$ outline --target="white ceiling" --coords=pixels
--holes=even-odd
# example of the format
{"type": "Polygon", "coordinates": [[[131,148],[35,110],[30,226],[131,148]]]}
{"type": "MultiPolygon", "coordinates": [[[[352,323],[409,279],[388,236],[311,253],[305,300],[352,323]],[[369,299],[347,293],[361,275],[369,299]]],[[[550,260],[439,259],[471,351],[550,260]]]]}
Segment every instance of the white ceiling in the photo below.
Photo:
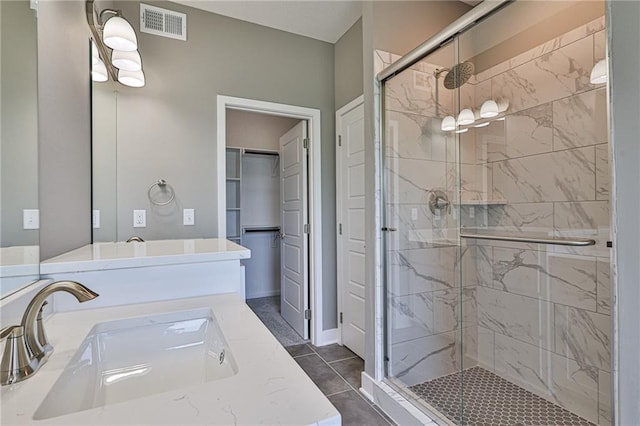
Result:
{"type": "Polygon", "coordinates": [[[327,0],[323,1],[309,0],[256,0],[252,1],[238,0],[233,1],[207,0],[173,0],[173,2],[211,12],[289,32],[309,37],[331,43],[335,43],[361,16],[362,6],[360,1],[327,0]]]}

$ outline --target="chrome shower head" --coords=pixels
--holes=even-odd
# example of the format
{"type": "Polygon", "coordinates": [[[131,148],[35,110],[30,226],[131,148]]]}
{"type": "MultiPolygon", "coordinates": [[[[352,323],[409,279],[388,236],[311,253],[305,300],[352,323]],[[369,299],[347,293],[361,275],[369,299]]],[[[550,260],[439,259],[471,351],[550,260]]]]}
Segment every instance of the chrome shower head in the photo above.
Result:
{"type": "Polygon", "coordinates": [[[457,64],[450,69],[446,75],[444,80],[444,84],[445,88],[450,89],[454,89],[458,88],[464,84],[470,79],[473,74],[474,70],[474,65],[470,62],[467,61],[457,64]]]}

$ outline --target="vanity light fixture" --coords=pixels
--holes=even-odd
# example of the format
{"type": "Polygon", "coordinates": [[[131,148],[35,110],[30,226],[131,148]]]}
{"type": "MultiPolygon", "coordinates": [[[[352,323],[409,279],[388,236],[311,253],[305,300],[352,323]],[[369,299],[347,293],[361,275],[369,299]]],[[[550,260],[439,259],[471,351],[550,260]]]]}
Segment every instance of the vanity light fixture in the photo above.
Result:
{"type": "Polygon", "coordinates": [[[458,116],[457,124],[460,125],[469,125],[474,123],[475,121],[475,116],[472,110],[470,109],[464,109],[462,110],[461,110],[458,116]]]}
{"type": "Polygon", "coordinates": [[[482,105],[480,111],[480,117],[483,118],[491,118],[496,117],[499,113],[499,109],[498,105],[495,101],[490,99],[490,100],[485,101],[482,105]]]}
{"type": "MultiPolygon", "coordinates": [[[[103,27],[103,42],[109,47],[114,50],[126,52],[131,52],[136,51],[138,47],[136,34],[130,23],[119,15],[120,11],[116,11],[117,15],[107,20],[103,27]]],[[[102,19],[102,15],[106,12],[111,14],[113,11],[106,9],[100,12],[99,18],[102,19]]]]}
{"type": "Polygon", "coordinates": [[[491,122],[490,121],[487,121],[474,125],[475,128],[480,128],[488,126],[491,122]]]}
{"type": "Polygon", "coordinates": [[[459,134],[468,132],[469,128],[461,128],[463,129],[459,129],[454,132],[454,133],[459,134]]]}
{"type": "Polygon", "coordinates": [[[130,71],[140,71],[142,68],[142,64],[140,55],[138,51],[133,51],[129,52],[116,50],[113,50],[111,60],[113,65],[117,68],[121,70],[130,71]]]}
{"type": "Polygon", "coordinates": [[[135,71],[131,71],[120,69],[118,72],[118,81],[123,84],[132,87],[143,87],[145,84],[145,78],[144,74],[141,70],[135,71]]]}
{"type": "Polygon", "coordinates": [[[142,62],[138,47],[137,38],[134,30],[130,23],[123,17],[121,10],[105,9],[98,12],[95,8],[95,0],[85,0],[87,20],[94,37],[92,41],[92,77],[93,81],[101,82],[110,79],[130,87],[143,87],[145,83],[145,77],[142,68],[142,62]]]}
{"type": "Polygon", "coordinates": [[[606,83],[608,79],[607,63],[606,59],[602,59],[596,63],[591,72],[590,77],[590,82],[593,84],[597,84],[606,83]]]}
{"type": "Polygon", "coordinates": [[[456,126],[456,121],[454,117],[452,116],[445,116],[441,124],[441,130],[444,131],[451,131],[455,130],[456,126]]]}

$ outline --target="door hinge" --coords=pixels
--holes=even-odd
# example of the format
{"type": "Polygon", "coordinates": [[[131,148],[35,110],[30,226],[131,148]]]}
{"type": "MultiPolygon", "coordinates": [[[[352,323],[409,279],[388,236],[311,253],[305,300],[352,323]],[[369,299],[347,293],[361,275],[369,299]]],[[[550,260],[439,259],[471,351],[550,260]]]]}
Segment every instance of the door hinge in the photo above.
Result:
{"type": "Polygon", "coordinates": [[[339,224],[339,235],[342,235],[342,224],[339,224]]]}
{"type": "Polygon", "coordinates": [[[303,141],[303,147],[304,149],[308,149],[310,144],[310,139],[308,138],[304,138],[303,141]]]}
{"type": "Polygon", "coordinates": [[[308,234],[310,233],[310,229],[309,224],[304,224],[304,228],[303,226],[304,233],[308,234]]]}
{"type": "Polygon", "coordinates": [[[310,309],[306,309],[304,312],[304,319],[306,320],[310,320],[311,318],[311,311],[310,309]]]}
{"type": "Polygon", "coordinates": [[[339,317],[339,323],[342,324],[343,322],[343,314],[344,313],[340,312],[339,317]]]}
{"type": "Polygon", "coordinates": [[[338,146],[340,146],[341,148],[342,144],[341,135],[339,135],[338,138],[338,146]]]}

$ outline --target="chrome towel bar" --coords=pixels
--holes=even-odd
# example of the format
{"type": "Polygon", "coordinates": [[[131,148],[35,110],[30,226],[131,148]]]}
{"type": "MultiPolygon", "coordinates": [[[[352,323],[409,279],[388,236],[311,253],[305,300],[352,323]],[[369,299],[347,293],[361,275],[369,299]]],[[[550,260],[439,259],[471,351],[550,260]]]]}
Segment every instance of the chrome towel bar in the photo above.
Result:
{"type": "Polygon", "coordinates": [[[471,239],[491,240],[500,241],[518,242],[525,243],[542,244],[572,246],[591,246],[597,244],[594,239],[573,238],[555,237],[550,237],[546,238],[542,237],[529,237],[513,235],[489,234],[481,234],[462,231],[460,234],[460,238],[471,239]]]}

